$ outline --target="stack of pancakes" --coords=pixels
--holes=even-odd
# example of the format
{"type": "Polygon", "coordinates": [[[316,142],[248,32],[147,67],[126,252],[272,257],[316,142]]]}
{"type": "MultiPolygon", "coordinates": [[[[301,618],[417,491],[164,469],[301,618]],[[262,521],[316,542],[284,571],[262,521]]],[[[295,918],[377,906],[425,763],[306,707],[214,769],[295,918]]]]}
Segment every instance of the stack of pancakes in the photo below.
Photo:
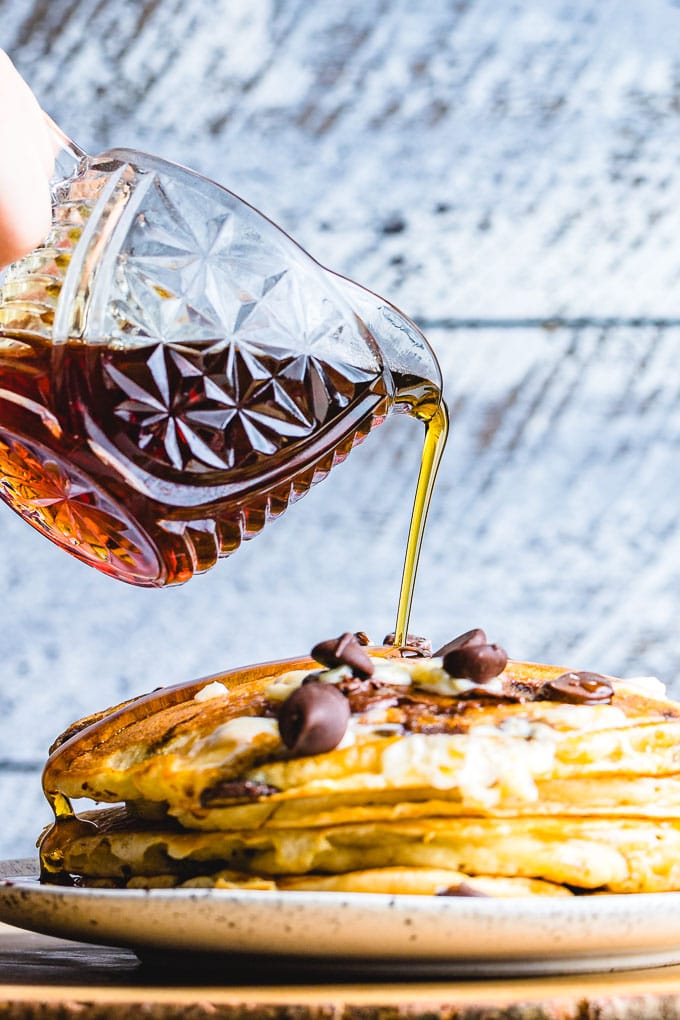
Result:
{"type": "Polygon", "coordinates": [[[43,878],[47,881],[118,887],[192,887],[319,890],[456,895],[568,895],[598,892],[652,892],[680,889],[680,710],[654,678],[622,680],[550,666],[513,662],[479,630],[462,635],[432,656],[424,646],[365,646],[363,635],[348,635],[316,646],[310,658],[258,666],[157,692],[75,724],[54,744],[43,783],[59,818],[42,837],[43,878]],[[67,799],[84,797],[115,805],[73,816],[67,799]]]}

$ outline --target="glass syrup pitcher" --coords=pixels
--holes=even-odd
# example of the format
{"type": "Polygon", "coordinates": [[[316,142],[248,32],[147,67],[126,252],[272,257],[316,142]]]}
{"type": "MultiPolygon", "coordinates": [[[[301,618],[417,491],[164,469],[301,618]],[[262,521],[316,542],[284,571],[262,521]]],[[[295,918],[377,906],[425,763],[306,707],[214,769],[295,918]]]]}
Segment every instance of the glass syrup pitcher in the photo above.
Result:
{"type": "Polygon", "coordinates": [[[320,266],[270,220],[228,190],[184,168],[146,154],[119,148],[89,157],[55,128],[59,141],[51,230],[39,248],[7,269],[0,291],[0,497],[28,523],[79,559],[116,578],[140,586],[181,583],[237,549],[329,473],[391,411],[404,411],[428,422],[441,406],[441,377],[435,357],[419,330],[388,302],[320,266]]]}

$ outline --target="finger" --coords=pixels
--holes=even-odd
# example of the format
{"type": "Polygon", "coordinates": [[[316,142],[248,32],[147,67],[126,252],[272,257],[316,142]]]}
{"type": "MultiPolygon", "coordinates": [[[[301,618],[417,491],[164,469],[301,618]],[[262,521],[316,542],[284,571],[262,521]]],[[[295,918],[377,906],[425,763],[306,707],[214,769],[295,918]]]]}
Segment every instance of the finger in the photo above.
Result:
{"type": "Polygon", "coordinates": [[[54,164],[54,153],[48,129],[40,105],[5,53],[0,50],[0,138],[4,139],[0,151],[0,266],[5,265],[32,250],[48,232],[51,220],[49,180],[54,164]]]}

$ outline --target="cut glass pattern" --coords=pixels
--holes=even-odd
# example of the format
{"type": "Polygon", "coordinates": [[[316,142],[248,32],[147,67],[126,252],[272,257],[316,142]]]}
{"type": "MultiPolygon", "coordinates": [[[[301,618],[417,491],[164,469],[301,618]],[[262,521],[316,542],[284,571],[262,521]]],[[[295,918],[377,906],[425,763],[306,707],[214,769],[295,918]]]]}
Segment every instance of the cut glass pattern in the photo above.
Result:
{"type": "Polygon", "coordinates": [[[380,365],[342,301],[329,295],[321,271],[282,234],[252,209],[227,192],[179,170],[175,173],[139,172],[130,202],[130,222],[120,240],[109,282],[98,277],[97,286],[110,286],[103,325],[96,333],[123,342],[106,350],[103,379],[112,399],[112,415],[129,453],[130,442],[142,457],[176,471],[200,473],[246,467],[306,438],[340,412],[380,376],[380,365]]]}
{"type": "Polygon", "coordinates": [[[113,416],[124,428],[126,444],[132,443],[141,455],[181,472],[223,471],[247,466],[311,435],[317,426],[342,410],[359,388],[371,384],[373,374],[323,363],[308,355],[286,355],[236,341],[228,346],[209,347],[203,351],[171,344],[151,344],[147,346],[107,352],[103,362],[104,381],[111,395],[113,416]]]}
{"type": "Polygon", "coordinates": [[[126,580],[134,578],[140,583],[157,578],[159,571],[158,557],[150,542],[124,510],[85,475],[47,449],[0,431],[0,497],[25,520],[49,538],[83,560],[109,573],[119,575],[126,580]]]}
{"type": "MultiPolygon", "coordinates": [[[[291,351],[314,350],[317,355],[345,361],[348,349],[346,333],[359,333],[350,313],[336,300],[329,298],[317,267],[308,267],[296,246],[252,209],[215,185],[208,189],[190,175],[185,179],[156,174],[140,178],[137,210],[118,252],[101,335],[128,340],[135,338],[188,343],[242,338],[291,351]]],[[[376,360],[368,350],[360,361],[361,367],[379,369],[376,360]]],[[[356,334],[350,347],[356,352],[356,334]]]]}

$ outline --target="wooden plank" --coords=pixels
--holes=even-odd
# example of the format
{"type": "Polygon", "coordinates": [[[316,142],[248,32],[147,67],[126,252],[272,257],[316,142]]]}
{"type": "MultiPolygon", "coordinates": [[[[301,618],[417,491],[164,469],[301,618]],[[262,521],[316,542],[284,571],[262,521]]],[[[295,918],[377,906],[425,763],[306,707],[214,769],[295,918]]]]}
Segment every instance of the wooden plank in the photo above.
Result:
{"type": "Polygon", "coordinates": [[[1,0],[0,37],[55,118],[87,148],[132,145],[193,165],[239,192],[286,227],[321,260],[388,295],[413,315],[479,317],[575,315],[676,316],[680,313],[676,240],[680,231],[680,203],[677,50],[680,28],[677,7],[669,0],[575,0],[566,6],[530,0],[510,5],[487,0],[414,4],[407,0],[304,4],[296,0],[239,5],[223,0],[186,5],[174,0],[123,0],[115,5],[87,0],[1,0]]]}
{"type": "Polygon", "coordinates": [[[124,1018],[142,1015],[154,1018],[178,1016],[221,1018],[249,1016],[254,1020],[294,1016],[304,1020],[330,1017],[354,1020],[430,1016],[466,1020],[505,1016],[535,1020],[595,1020],[668,1020],[680,1016],[680,966],[610,975],[496,980],[410,981],[395,972],[394,981],[338,981],[334,974],[305,976],[304,971],[281,972],[273,961],[270,969],[250,966],[247,958],[230,963],[227,958],[210,966],[189,955],[183,962],[167,958],[153,966],[140,966],[131,952],[98,946],[86,946],[21,931],[2,925],[0,929],[0,1016],[31,1018],[71,1017],[124,1018]]]}

